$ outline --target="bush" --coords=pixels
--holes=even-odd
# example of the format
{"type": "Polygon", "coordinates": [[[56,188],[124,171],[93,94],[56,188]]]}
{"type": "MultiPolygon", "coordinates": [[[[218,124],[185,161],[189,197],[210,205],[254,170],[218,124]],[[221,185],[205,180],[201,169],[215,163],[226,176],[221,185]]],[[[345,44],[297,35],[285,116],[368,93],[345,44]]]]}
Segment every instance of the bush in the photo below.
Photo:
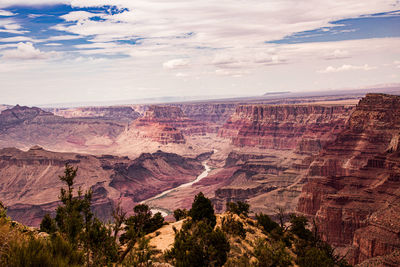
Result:
{"type": "Polygon", "coordinates": [[[262,226],[265,232],[269,233],[276,228],[279,227],[278,223],[274,222],[268,215],[261,213],[260,214],[256,214],[256,218],[258,225],[262,226]]]}
{"type": "Polygon", "coordinates": [[[188,215],[188,211],[185,209],[176,209],[175,211],[174,209],[174,213],[173,215],[176,221],[178,221],[187,217],[188,215]]]}
{"type": "Polygon", "coordinates": [[[245,238],[246,234],[246,231],[243,226],[243,223],[234,219],[232,215],[230,215],[228,216],[223,218],[222,221],[222,229],[225,233],[236,236],[240,236],[241,238],[245,238]]]}
{"type": "Polygon", "coordinates": [[[49,214],[46,214],[43,218],[40,224],[40,230],[41,232],[45,232],[49,234],[55,233],[57,230],[57,226],[55,220],[51,218],[49,214]]]}
{"type": "Polygon", "coordinates": [[[221,266],[226,262],[228,253],[230,249],[229,243],[224,233],[218,228],[214,231],[210,224],[209,224],[204,221],[193,222],[192,220],[184,223],[181,230],[176,233],[173,248],[165,254],[167,259],[171,259],[174,265],[174,266],[181,267],[191,266],[195,267],[208,266],[221,266]]]}
{"type": "Polygon", "coordinates": [[[196,195],[193,204],[192,202],[192,207],[189,212],[189,214],[194,222],[203,220],[210,224],[210,225],[213,229],[216,223],[216,217],[214,213],[214,209],[210,200],[210,199],[206,198],[202,192],[200,192],[200,193],[196,195]]]}
{"type": "Polygon", "coordinates": [[[291,225],[290,226],[290,230],[293,234],[297,235],[300,239],[307,240],[311,241],[312,237],[313,237],[311,231],[307,229],[306,228],[306,227],[308,224],[307,218],[303,216],[296,216],[295,214],[291,214],[290,217],[290,221],[291,225]]]}
{"type": "Polygon", "coordinates": [[[241,215],[248,216],[250,205],[244,202],[240,201],[236,202],[228,202],[226,203],[227,211],[234,213],[240,216],[241,215]]]}
{"type": "Polygon", "coordinates": [[[258,240],[254,251],[254,255],[258,262],[257,266],[262,267],[272,267],[276,266],[283,267],[290,266],[292,265],[291,261],[291,257],[288,253],[285,248],[285,244],[280,241],[271,242],[269,245],[265,240],[258,240]]]}
{"type": "Polygon", "coordinates": [[[60,237],[55,236],[51,241],[41,240],[33,238],[21,243],[16,242],[12,243],[9,251],[5,257],[5,262],[6,266],[15,267],[33,267],[40,266],[44,267],[51,266],[80,266],[84,263],[82,254],[73,249],[71,245],[60,237]]]}

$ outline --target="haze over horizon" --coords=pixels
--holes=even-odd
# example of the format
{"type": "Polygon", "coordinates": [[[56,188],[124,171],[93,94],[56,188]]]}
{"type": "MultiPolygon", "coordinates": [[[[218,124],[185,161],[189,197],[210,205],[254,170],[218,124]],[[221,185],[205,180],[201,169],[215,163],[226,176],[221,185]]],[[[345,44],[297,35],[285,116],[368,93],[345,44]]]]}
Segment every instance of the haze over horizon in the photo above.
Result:
{"type": "Polygon", "coordinates": [[[312,0],[303,2],[279,0],[265,2],[228,0],[220,1],[172,1],[150,0],[144,1],[114,0],[1,0],[0,5],[0,78],[2,103],[9,104],[36,105],[54,103],[98,102],[145,98],[211,96],[219,95],[250,96],[279,91],[304,92],[340,88],[356,88],[379,84],[400,84],[400,2],[388,0],[374,1],[345,0],[326,3],[312,0]]]}

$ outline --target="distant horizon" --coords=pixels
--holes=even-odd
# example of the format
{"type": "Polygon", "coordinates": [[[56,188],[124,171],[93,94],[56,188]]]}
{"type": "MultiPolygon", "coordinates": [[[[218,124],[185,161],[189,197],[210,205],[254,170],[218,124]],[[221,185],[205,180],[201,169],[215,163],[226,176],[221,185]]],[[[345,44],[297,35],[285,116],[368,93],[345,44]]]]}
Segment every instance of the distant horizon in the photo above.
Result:
{"type": "Polygon", "coordinates": [[[257,95],[243,95],[207,96],[169,96],[153,98],[124,99],[107,101],[96,101],[64,103],[51,103],[35,104],[13,103],[0,103],[0,105],[11,106],[23,106],[45,108],[68,108],[91,107],[107,107],[118,106],[141,105],[155,105],[170,104],[191,103],[214,102],[233,102],[249,100],[263,100],[284,99],[285,97],[292,98],[327,96],[360,94],[375,93],[385,93],[390,94],[395,92],[400,94],[400,83],[384,85],[386,84],[373,85],[360,88],[343,88],[311,91],[305,92],[290,91],[274,92],[266,92],[265,94],[257,95]]]}

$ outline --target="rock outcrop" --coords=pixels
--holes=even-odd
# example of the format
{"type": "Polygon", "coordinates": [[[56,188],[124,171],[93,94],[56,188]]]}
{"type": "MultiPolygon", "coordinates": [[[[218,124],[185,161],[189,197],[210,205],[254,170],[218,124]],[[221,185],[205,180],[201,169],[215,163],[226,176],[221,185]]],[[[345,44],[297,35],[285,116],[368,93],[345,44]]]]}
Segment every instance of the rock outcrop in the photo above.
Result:
{"type": "Polygon", "coordinates": [[[181,109],[179,107],[171,106],[149,106],[143,116],[132,123],[124,134],[128,136],[132,136],[134,138],[146,138],[161,144],[166,144],[171,143],[182,144],[186,142],[185,136],[194,135],[205,135],[207,131],[207,126],[204,122],[196,121],[185,116],[181,109]]]}
{"type": "Polygon", "coordinates": [[[319,151],[323,145],[331,140],[338,133],[342,130],[353,108],[354,107],[348,106],[282,105],[277,106],[269,105],[240,105],[232,116],[224,125],[219,134],[222,136],[232,138],[232,144],[242,147],[248,146],[253,147],[259,147],[263,149],[292,150],[296,149],[300,152],[306,152],[315,153],[319,151]]]}
{"type": "Polygon", "coordinates": [[[61,116],[67,118],[98,118],[118,121],[123,122],[130,122],[140,117],[140,113],[136,111],[131,107],[127,106],[110,106],[108,107],[89,107],[67,108],[57,108],[49,109],[54,115],[61,116]]]}
{"type": "Polygon", "coordinates": [[[400,156],[399,144],[400,128],[400,96],[395,96],[380,94],[369,94],[360,101],[344,129],[333,142],[325,146],[310,167],[298,206],[299,211],[309,216],[315,217],[320,232],[324,240],[336,246],[345,246],[350,247],[349,259],[353,265],[369,258],[388,255],[395,251],[400,249],[400,156]]]}
{"type": "Polygon", "coordinates": [[[189,103],[185,104],[176,104],[174,105],[180,107],[185,115],[189,118],[195,121],[205,122],[208,126],[207,131],[214,133],[217,133],[219,129],[230,117],[235,111],[237,104],[233,103],[189,103]]]}
{"type": "Polygon", "coordinates": [[[76,179],[75,188],[79,188],[83,191],[93,189],[93,204],[94,210],[98,216],[104,219],[109,219],[111,209],[116,201],[120,201],[125,211],[132,211],[133,206],[142,200],[153,196],[163,191],[195,179],[195,178],[203,169],[201,162],[195,159],[186,158],[170,153],[159,152],[151,154],[144,154],[132,161],[128,158],[109,155],[96,156],[85,154],[52,152],[36,146],[26,151],[22,151],[15,148],[0,149],[0,200],[9,207],[8,214],[14,219],[29,225],[37,226],[45,213],[53,213],[57,205],[60,188],[64,186],[57,177],[63,173],[66,162],[79,168],[78,175],[76,179]]]}
{"type": "Polygon", "coordinates": [[[18,105],[10,109],[0,112],[0,147],[6,147],[13,146],[25,149],[37,144],[41,146],[55,150],[69,151],[80,150],[86,151],[92,149],[94,150],[103,149],[113,144],[116,137],[125,129],[126,125],[121,122],[101,119],[67,118],[56,116],[49,112],[47,112],[35,107],[26,107],[18,105]]]}

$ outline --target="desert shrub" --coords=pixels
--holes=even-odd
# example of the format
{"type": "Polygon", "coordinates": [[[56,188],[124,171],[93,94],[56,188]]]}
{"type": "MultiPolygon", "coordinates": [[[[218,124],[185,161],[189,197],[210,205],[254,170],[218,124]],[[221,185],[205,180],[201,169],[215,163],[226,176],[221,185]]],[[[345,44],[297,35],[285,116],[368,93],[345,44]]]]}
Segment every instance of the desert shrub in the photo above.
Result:
{"type": "Polygon", "coordinates": [[[152,263],[152,258],[156,251],[155,249],[151,247],[149,243],[150,239],[143,237],[138,240],[138,244],[126,258],[123,262],[123,266],[139,266],[144,267],[153,266],[152,263]]]}
{"type": "Polygon", "coordinates": [[[280,241],[273,241],[269,243],[264,239],[258,241],[254,250],[254,255],[257,260],[257,266],[262,267],[271,267],[275,266],[284,267],[292,265],[291,261],[291,257],[285,248],[285,244],[280,241]]]}
{"type": "Polygon", "coordinates": [[[240,201],[236,202],[227,202],[226,205],[227,211],[234,213],[240,216],[241,215],[248,216],[250,205],[244,202],[240,201]]]}
{"type": "Polygon", "coordinates": [[[301,239],[306,240],[311,240],[313,236],[311,231],[306,228],[308,224],[307,218],[303,216],[298,216],[294,214],[291,214],[290,217],[290,229],[289,227],[290,232],[296,235],[301,239]]]}
{"type": "Polygon", "coordinates": [[[260,214],[256,214],[256,218],[258,225],[260,225],[264,230],[264,231],[269,233],[276,228],[280,226],[279,225],[271,219],[268,215],[261,213],[260,214]]]}
{"type": "Polygon", "coordinates": [[[41,232],[45,232],[49,234],[55,233],[57,230],[57,226],[55,220],[51,218],[52,217],[48,214],[46,214],[43,218],[40,224],[40,230],[41,232]]]}
{"type": "Polygon", "coordinates": [[[206,198],[202,192],[200,192],[200,193],[196,195],[193,204],[192,202],[192,207],[189,212],[189,214],[194,222],[203,220],[210,224],[212,228],[215,226],[216,222],[216,217],[214,213],[214,209],[210,200],[210,199],[206,198]]]}
{"type": "Polygon", "coordinates": [[[191,266],[195,267],[206,266],[221,266],[226,262],[228,253],[230,249],[230,246],[225,234],[220,228],[214,230],[209,223],[202,220],[197,222],[191,221],[185,222],[181,230],[176,233],[173,248],[166,253],[165,257],[170,260],[171,260],[174,266],[181,267],[191,266]]]}
{"type": "Polygon", "coordinates": [[[45,267],[49,266],[79,266],[83,265],[83,255],[76,250],[67,242],[60,237],[55,236],[51,241],[36,239],[32,237],[24,242],[16,242],[12,243],[10,249],[5,257],[4,261],[6,266],[15,267],[31,267],[41,266],[45,267]]]}
{"type": "Polygon", "coordinates": [[[240,236],[241,238],[245,238],[246,234],[246,230],[245,230],[242,222],[235,220],[233,216],[232,215],[228,215],[228,216],[223,218],[222,221],[222,231],[223,231],[228,234],[236,236],[240,236]]]}
{"type": "Polygon", "coordinates": [[[253,266],[250,261],[250,258],[248,254],[244,254],[238,257],[234,257],[228,258],[227,262],[224,265],[224,267],[249,267],[253,266]]]}
{"type": "Polygon", "coordinates": [[[134,212],[135,214],[126,219],[125,224],[126,224],[125,231],[120,237],[120,243],[127,246],[127,248],[122,254],[120,258],[121,263],[124,259],[133,248],[136,242],[145,235],[155,231],[162,227],[164,223],[164,219],[159,212],[153,215],[152,214],[149,207],[145,204],[141,204],[134,207],[134,212]]]}
{"type": "Polygon", "coordinates": [[[188,215],[188,211],[185,209],[178,209],[174,210],[174,211],[173,215],[176,220],[177,221],[178,221],[187,217],[188,215]]]}
{"type": "Polygon", "coordinates": [[[7,208],[0,200],[0,219],[3,218],[7,218],[7,208]]]}

